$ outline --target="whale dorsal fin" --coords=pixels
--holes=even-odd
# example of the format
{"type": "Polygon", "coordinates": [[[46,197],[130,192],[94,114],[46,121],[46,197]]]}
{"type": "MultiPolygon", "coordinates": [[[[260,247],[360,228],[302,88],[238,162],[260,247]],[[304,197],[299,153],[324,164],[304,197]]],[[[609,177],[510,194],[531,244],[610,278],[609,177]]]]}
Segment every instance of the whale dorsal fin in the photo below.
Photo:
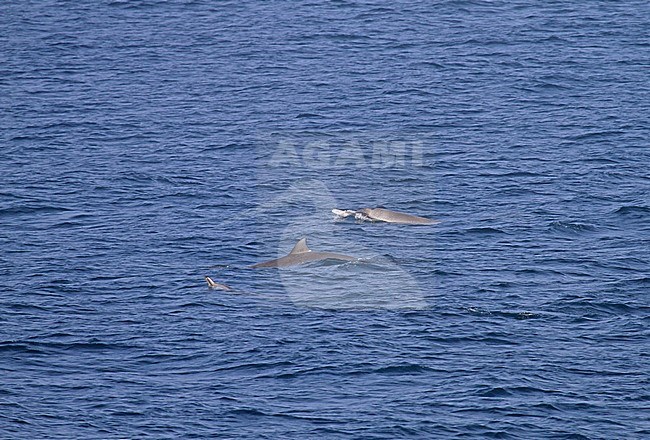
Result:
{"type": "Polygon", "coordinates": [[[289,254],[293,254],[300,253],[308,252],[312,251],[308,248],[306,241],[306,238],[301,238],[294,247],[289,254]]]}

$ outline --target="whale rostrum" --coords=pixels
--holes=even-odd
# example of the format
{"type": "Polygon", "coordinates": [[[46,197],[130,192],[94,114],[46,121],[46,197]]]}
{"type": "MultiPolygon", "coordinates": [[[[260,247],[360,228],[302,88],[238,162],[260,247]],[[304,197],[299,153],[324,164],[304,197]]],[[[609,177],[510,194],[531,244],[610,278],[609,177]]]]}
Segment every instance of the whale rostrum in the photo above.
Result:
{"type": "Polygon", "coordinates": [[[382,208],[364,208],[357,210],[350,210],[332,209],[332,212],[341,218],[345,218],[353,215],[357,220],[372,221],[378,221],[401,224],[428,225],[439,223],[439,221],[427,218],[399,212],[394,211],[382,208]]]}
{"type": "Polygon", "coordinates": [[[298,241],[289,254],[283,257],[273,260],[258,263],[252,266],[252,268],[283,267],[292,266],[314,261],[326,260],[328,259],[344,261],[355,261],[359,258],[343,254],[331,252],[320,252],[309,249],[306,242],[306,238],[303,238],[298,241]]]}

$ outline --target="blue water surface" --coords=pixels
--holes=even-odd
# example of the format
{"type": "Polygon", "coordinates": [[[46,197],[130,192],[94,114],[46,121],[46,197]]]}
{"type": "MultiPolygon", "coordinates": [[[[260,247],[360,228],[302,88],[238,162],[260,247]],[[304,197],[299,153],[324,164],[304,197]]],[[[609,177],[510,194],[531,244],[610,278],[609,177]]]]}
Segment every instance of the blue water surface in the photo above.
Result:
{"type": "Polygon", "coordinates": [[[650,4],[646,1],[319,1],[25,1],[0,3],[0,438],[5,439],[394,439],[398,438],[635,439],[650,438],[650,74],[650,4]],[[442,221],[432,227],[335,220],[330,210],[381,206],[442,221]],[[342,252],[362,259],[355,262],[322,261],[285,269],[250,269],[251,264],[285,255],[302,236],[314,250],[342,252]],[[204,275],[231,286],[231,291],[208,290],[204,275]]]}

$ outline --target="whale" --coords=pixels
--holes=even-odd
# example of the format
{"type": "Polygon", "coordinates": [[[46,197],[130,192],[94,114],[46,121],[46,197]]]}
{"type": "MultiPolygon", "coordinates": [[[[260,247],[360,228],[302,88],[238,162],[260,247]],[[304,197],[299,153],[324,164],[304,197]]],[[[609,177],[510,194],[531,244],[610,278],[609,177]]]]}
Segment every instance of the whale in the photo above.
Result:
{"type": "Polygon", "coordinates": [[[232,289],[227,285],[215,282],[213,279],[208,276],[205,276],[205,279],[209,288],[215,290],[223,290],[228,291],[232,289]]]}
{"type": "Polygon", "coordinates": [[[306,238],[301,238],[296,244],[291,251],[287,255],[280,258],[258,263],[250,267],[255,268],[266,268],[275,267],[280,268],[303,264],[309,262],[325,260],[354,261],[358,260],[358,258],[343,254],[331,252],[324,252],[312,251],[307,245],[306,238]]]}
{"type": "Polygon", "coordinates": [[[381,208],[363,208],[358,210],[350,210],[332,209],[332,212],[339,217],[344,218],[354,215],[357,220],[368,221],[380,221],[390,223],[402,224],[425,225],[437,224],[439,221],[427,218],[381,208]]]}
{"type": "Polygon", "coordinates": [[[359,210],[359,212],[374,221],[382,221],[390,223],[409,224],[432,224],[439,223],[439,221],[427,218],[381,208],[363,208],[359,210]]]}

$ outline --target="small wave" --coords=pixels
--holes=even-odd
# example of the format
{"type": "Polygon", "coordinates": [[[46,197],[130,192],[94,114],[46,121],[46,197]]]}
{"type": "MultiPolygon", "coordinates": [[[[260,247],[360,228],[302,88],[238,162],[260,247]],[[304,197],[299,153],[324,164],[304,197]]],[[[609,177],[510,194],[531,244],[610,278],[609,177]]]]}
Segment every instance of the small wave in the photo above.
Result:
{"type": "MultiPolygon", "coordinates": [[[[32,424],[28,421],[23,419],[15,418],[7,418],[10,422],[15,423],[21,425],[30,425],[32,424]]],[[[3,417],[4,419],[4,416],[3,417]]]]}
{"type": "Polygon", "coordinates": [[[604,314],[625,315],[629,315],[640,312],[639,306],[612,302],[601,302],[591,301],[587,299],[579,299],[577,300],[569,301],[562,304],[557,308],[558,311],[563,312],[569,312],[574,313],[578,311],[584,314],[589,314],[586,316],[581,316],[578,320],[587,319],[593,320],[598,318],[590,314],[604,314]]]}
{"type": "Polygon", "coordinates": [[[567,39],[559,37],[555,35],[553,35],[551,36],[546,38],[542,38],[538,40],[535,41],[537,42],[554,42],[567,43],[568,41],[567,39]]]}
{"type": "Polygon", "coordinates": [[[228,366],[216,369],[216,371],[223,371],[246,370],[254,370],[274,368],[283,367],[295,367],[294,363],[287,361],[279,361],[281,362],[257,363],[248,363],[237,365],[228,366]]]}
{"type": "Polygon", "coordinates": [[[478,307],[468,307],[467,306],[466,311],[472,314],[480,316],[487,316],[493,314],[487,309],[486,309],[478,307]]]}
{"type": "Polygon", "coordinates": [[[505,389],[500,387],[495,387],[478,393],[479,396],[484,397],[507,397],[512,395],[512,393],[505,389]]]}
{"type": "Polygon", "coordinates": [[[505,173],[499,176],[500,177],[546,177],[545,175],[538,173],[526,171],[515,171],[517,172],[513,172],[505,173]]]}
{"type": "Polygon", "coordinates": [[[522,320],[538,318],[541,316],[537,313],[526,311],[517,312],[505,311],[491,311],[487,309],[476,307],[469,307],[464,309],[471,314],[479,316],[494,316],[507,318],[511,319],[522,320]]]}
{"type": "Polygon", "coordinates": [[[239,409],[234,409],[228,412],[235,415],[254,416],[266,416],[270,415],[266,413],[253,408],[237,408],[239,409]]]}
{"type": "Polygon", "coordinates": [[[40,351],[32,348],[27,344],[16,343],[8,342],[0,342],[0,352],[17,352],[22,353],[39,354],[43,353],[40,351]]]}
{"type": "Polygon", "coordinates": [[[500,177],[498,178],[509,177],[513,178],[516,177],[547,177],[543,175],[538,173],[524,171],[514,171],[516,172],[494,173],[481,173],[477,176],[484,177],[500,177]]]}
{"type": "Polygon", "coordinates": [[[124,417],[138,417],[143,416],[146,414],[144,412],[136,411],[114,411],[110,413],[111,416],[124,417]]]}
{"type": "Polygon", "coordinates": [[[114,0],[108,4],[109,7],[113,7],[118,8],[129,10],[136,10],[147,9],[151,8],[160,5],[165,3],[152,1],[146,2],[131,2],[127,0],[114,0]]]}
{"type": "Polygon", "coordinates": [[[499,334],[501,333],[490,332],[483,337],[469,338],[472,340],[483,343],[495,345],[508,345],[510,346],[515,345],[519,345],[519,343],[513,339],[507,339],[507,335],[499,334]]]}
{"type": "Polygon", "coordinates": [[[9,309],[17,311],[48,311],[48,309],[34,304],[9,303],[7,306],[9,309]]]}
{"type": "Polygon", "coordinates": [[[8,208],[0,209],[0,217],[8,217],[41,213],[53,213],[70,211],[70,209],[61,207],[49,206],[17,206],[8,208]]]}
{"type": "Polygon", "coordinates": [[[580,233],[593,232],[597,229],[592,225],[584,223],[571,222],[561,221],[557,221],[551,223],[549,227],[553,230],[566,233],[580,233]]]}
{"type": "Polygon", "coordinates": [[[646,217],[650,212],[650,207],[634,205],[629,205],[627,206],[623,206],[616,210],[613,214],[618,214],[623,216],[638,217],[646,217]]]}
{"type": "Polygon", "coordinates": [[[642,278],[638,278],[627,280],[626,279],[625,283],[636,284],[645,285],[649,285],[650,283],[650,277],[640,277],[642,278]]]}
{"type": "Polygon", "coordinates": [[[609,131],[598,131],[583,133],[567,137],[572,140],[584,140],[596,138],[603,138],[611,136],[618,136],[624,134],[624,131],[611,130],[609,131]]]}
{"type": "Polygon", "coordinates": [[[535,85],[536,88],[543,90],[562,90],[562,91],[572,89],[569,87],[564,85],[548,82],[540,82],[535,85]]]}
{"type": "Polygon", "coordinates": [[[505,234],[506,232],[502,230],[497,228],[485,227],[481,227],[477,228],[471,228],[466,230],[465,232],[469,234],[505,234]]]}
{"type": "Polygon", "coordinates": [[[85,224],[79,222],[67,221],[63,221],[65,222],[58,223],[51,226],[50,229],[65,229],[80,228],[85,226],[85,224]]]}
{"type": "Polygon", "coordinates": [[[381,368],[374,370],[374,373],[383,374],[398,374],[421,373],[431,371],[431,369],[427,367],[416,364],[405,364],[401,365],[393,365],[381,368]]]}
{"type": "Polygon", "coordinates": [[[100,351],[116,349],[133,348],[133,346],[113,343],[113,344],[98,342],[73,342],[69,343],[59,342],[24,341],[10,341],[5,343],[0,343],[0,351],[19,351],[27,353],[45,353],[49,349],[69,351],[100,351]]]}
{"type": "Polygon", "coordinates": [[[416,63],[416,66],[421,66],[427,68],[440,69],[444,69],[445,67],[444,65],[438,62],[430,61],[421,61],[416,63]]]}
{"type": "Polygon", "coordinates": [[[34,135],[33,135],[19,135],[9,138],[10,142],[18,142],[31,141],[38,140],[42,137],[34,135]]]}
{"type": "Polygon", "coordinates": [[[609,158],[588,158],[581,160],[586,163],[609,164],[619,164],[620,162],[616,160],[609,158]]]}
{"type": "Polygon", "coordinates": [[[180,309],[197,308],[205,308],[209,306],[205,304],[198,302],[188,302],[186,303],[181,304],[178,306],[180,309]]]}
{"type": "Polygon", "coordinates": [[[81,351],[91,351],[124,348],[118,344],[112,344],[97,342],[77,342],[75,343],[54,343],[46,344],[51,346],[56,347],[62,348],[66,350],[81,351]]]}
{"type": "Polygon", "coordinates": [[[539,408],[545,410],[558,411],[562,411],[562,409],[550,403],[540,403],[532,405],[533,408],[539,408]]]}
{"type": "Polygon", "coordinates": [[[533,319],[541,317],[537,314],[532,312],[527,311],[517,312],[501,311],[493,312],[493,314],[499,316],[511,319],[522,320],[533,319]]]}

